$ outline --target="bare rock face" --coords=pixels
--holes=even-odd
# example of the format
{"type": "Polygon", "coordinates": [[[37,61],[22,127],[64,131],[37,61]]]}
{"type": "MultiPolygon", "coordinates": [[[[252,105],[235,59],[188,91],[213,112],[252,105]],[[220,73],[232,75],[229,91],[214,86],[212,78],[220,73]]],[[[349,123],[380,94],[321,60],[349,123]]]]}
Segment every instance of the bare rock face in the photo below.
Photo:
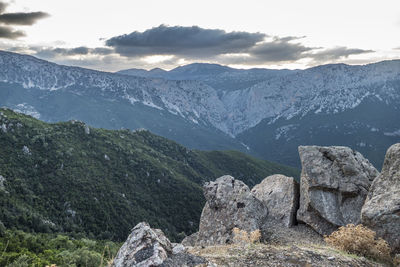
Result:
{"type": "Polygon", "coordinates": [[[210,262],[204,258],[187,253],[179,253],[173,255],[164,261],[160,266],[161,267],[176,267],[180,266],[185,267],[216,267],[216,265],[210,262]]]}
{"type": "Polygon", "coordinates": [[[112,264],[113,267],[144,267],[153,266],[168,267],[183,266],[192,267],[199,265],[213,267],[214,265],[204,258],[187,253],[185,247],[181,244],[172,244],[160,229],[152,229],[145,221],[135,226],[128,238],[118,252],[112,264]]]}
{"type": "Polygon", "coordinates": [[[296,221],[296,214],[299,203],[299,184],[295,181],[293,177],[289,177],[279,174],[266,177],[260,184],[253,187],[251,193],[267,207],[269,213],[268,217],[274,219],[287,227],[293,226],[296,221]]]}
{"type": "Polygon", "coordinates": [[[300,146],[299,151],[302,167],[300,191],[300,207],[297,214],[297,220],[301,221],[309,225],[320,234],[327,235],[334,231],[340,226],[360,223],[360,219],[361,209],[367,196],[371,183],[380,173],[361,154],[346,147],[333,146],[331,147],[307,146],[300,146]]]}
{"type": "Polygon", "coordinates": [[[377,232],[377,235],[385,239],[393,247],[396,252],[400,253],[400,142],[390,147],[387,152],[381,174],[373,181],[368,196],[362,209],[361,218],[363,224],[377,232]]]}
{"type": "Polygon", "coordinates": [[[135,266],[160,266],[168,257],[168,255],[172,254],[172,245],[160,229],[152,229],[147,223],[143,222],[135,226],[128,238],[118,252],[115,258],[112,266],[116,267],[135,266]]]}
{"type": "Polygon", "coordinates": [[[237,227],[248,232],[260,229],[264,218],[268,215],[268,211],[262,202],[252,195],[247,185],[240,181],[235,179],[231,176],[222,176],[214,182],[206,183],[204,187],[204,194],[207,201],[203,210],[200,220],[199,232],[183,240],[183,244],[198,245],[213,245],[230,243],[232,240],[232,232],[233,228],[237,227]]]}

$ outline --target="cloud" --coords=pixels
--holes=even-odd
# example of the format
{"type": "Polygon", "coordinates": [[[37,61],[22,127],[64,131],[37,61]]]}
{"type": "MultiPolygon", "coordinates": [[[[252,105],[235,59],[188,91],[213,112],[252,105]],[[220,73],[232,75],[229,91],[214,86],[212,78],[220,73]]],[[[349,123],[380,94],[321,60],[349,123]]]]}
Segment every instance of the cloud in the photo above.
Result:
{"type": "Polygon", "coordinates": [[[280,38],[275,36],[272,41],[268,42],[264,42],[256,45],[247,51],[252,58],[252,62],[276,62],[295,61],[305,57],[304,52],[309,51],[315,48],[307,47],[300,43],[293,43],[290,41],[294,40],[301,39],[296,37],[286,37],[280,38]]]}
{"type": "Polygon", "coordinates": [[[101,48],[103,47],[95,48],[90,48],[83,46],[79,47],[71,48],[58,48],[36,47],[32,47],[29,49],[34,51],[36,56],[38,56],[42,58],[50,59],[65,56],[63,57],[73,56],[77,56],[82,55],[80,56],[89,55],[109,55],[115,52],[113,51],[115,50],[108,48],[101,48]]]}
{"type": "Polygon", "coordinates": [[[347,58],[352,55],[356,55],[370,53],[376,52],[372,50],[366,50],[354,48],[348,48],[343,46],[341,47],[337,47],[323,50],[312,53],[307,54],[307,56],[318,62],[323,62],[347,58]]]}
{"type": "Polygon", "coordinates": [[[25,36],[24,32],[12,29],[11,27],[3,26],[0,25],[0,38],[11,39],[17,39],[17,38],[25,36]]]}
{"type": "Polygon", "coordinates": [[[38,20],[45,18],[49,16],[50,15],[44,12],[30,12],[28,13],[18,12],[16,13],[4,13],[0,15],[0,23],[3,23],[9,25],[31,25],[35,24],[38,20]]]}
{"type": "Polygon", "coordinates": [[[0,13],[2,13],[7,9],[5,8],[9,5],[7,3],[1,2],[0,3],[0,13]]]}
{"type": "Polygon", "coordinates": [[[0,24],[4,24],[0,26],[0,38],[9,39],[16,39],[25,36],[25,33],[5,25],[27,25],[29,26],[34,24],[41,19],[49,16],[49,14],[40,11],[38,12],[26,12],[4,13],[9,3],[5,3],[0,0],[0,24]]]}
{"type": "MultiPolygon", "coordinates": [[[[23,52],[63,64],[95,68],[112,69],[122,69],[128,67],[156,67],[171,68],[181,64],[186,64],[196,62],[208,62],[231,65],[263,66],[267,65],[280,66],[290,63],[312,66],[319,64],[337,62],[341,60],[357,60],[357,57],[350,57],[354,55],[370,53],[375,51],[341,46],[331,48],[311,47],[302,42],[303,37],[289,36],[285,37],[273,36],[263,33],[255,33],[239,31],[228,32],[220,29],[206,29],[196,26],[189,27],[161,25],[141,32],[135,31],[131,33],[110,38],[104,41],[105,46],[92,48],[84,46],[69,48],[57,47],[66,45],[53,43],[46,47],[40,46],[30,46],[21,48],[23,52]]],[[[23,32],[15,30],[8,26],[0,26],[0,37],[12,39],[24,36],[23,32]]]]}
{"type": "Polygon", "coordinates": [[[135,31],[131,33],[110,38],[105,43],[107,46],[115,48],[116,52],[123,56],[130,57],[134,57],[150,55],[174,55],[192,58],[207,57],[230,53],[238,53],[247,50],[252,47],[257,43],[263,41],[267,35],[262,33],[236,32],[228,32],[218,29],[206,29],[195,26],[190,27],[161,25],[142,32],[135,31]]]}

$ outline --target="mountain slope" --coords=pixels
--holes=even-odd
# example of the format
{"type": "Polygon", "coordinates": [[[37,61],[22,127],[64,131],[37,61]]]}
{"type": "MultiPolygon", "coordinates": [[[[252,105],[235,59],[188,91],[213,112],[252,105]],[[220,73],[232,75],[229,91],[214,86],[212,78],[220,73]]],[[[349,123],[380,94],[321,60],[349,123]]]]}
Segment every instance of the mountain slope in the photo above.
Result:
{"type": "MultiPolygon", "coordinates": [[[[214,73],[205,70],[218,67],[212,65],[192,64],[163,73],[164,78],[175,79],[174,72],[185,74],[188,79],[199,79],[216,89],[225,109],[229,114],[226,124],[231,134],[250,148],[250,152],[263,158],[299,167],[300,163],[297,156],[297,146],[306,144],[331,145],[346,145],[361,152],[374,163],[377,168],[381,167],[385,152],[392,143],[400,141],[400,116],[398,108],[400,104],[400,60],[392,60],[361,66],[351,66],[343,64],[333,64],[315,67],[306,70],[269,72],[271,75],[258,82],[255,70],[239,70],[222,68],[214,73]],[[242,74],[254,83],[239,91],[232,83],[238,83],[242,74]],[[218,82],[233,89],[220,94],[218,82]],[[222,75],[229,78],[225,80],[222,75]]],[[[266,69],[257,72],[267,74],[266,69]]],[[[183,74],[179,79],[185,79],[183,74]]]]}
{"type": "Polygon", "coordinates": [[[275,173],[281,173],[293,176],[299,174],[296,170],[276,164],[254,159],[238,152],[205,152],[189,150],[173,142],[145,131],[136,131],[122,130],[116,131],[92,128],[78,121],[49,124],[7,109],[0,109],[0,220],[8,227],[16,227],[25,231],[52,232],[83,232],[90,236],[105,239],[123,240],[134,225],[140,221],[148,221],[155,227],[162,228],[172,239],[179,239],[183,233],[189,234],[197,229],[199,218],[204,202],[201,185],[205,182],[227,173],[234,175],[251,185],[257,183],[266,176],[275,173]]]}
{"type": "Polygon", "coordinates": [[[240,92],[235,100],[230,99],[228,103],[235,103],[231,110],[237,110],[237,114],[232,116],[251,124],[245,128],[239,121],[236,125],[242,125],[236,138],[247,144],[251,149],[264,158],[295,166],[301,166],[298,158],[289,155],[296,153],[298,145],[345,145],[361,152],[379,169],[382,165],[385,152],[390,145],[400,141],[400,61],[388,61],[364,66],[348,66],[343,64],[322,66],[303,71],[277,80],[272,80],[247,89],[247,93],[240,92]]]}
{"type": "Polygon", "coordinates": [[[308,144],[333,145],[347,145],[362,152],[376,167],[380,168],[385,151],[391,143],[400,141],[400,120],[397,115],[400,104],[400,60],[387,61],[361,66],[351,66],[343,64],[332,64],[296,71],[258,69],[240,70],[214,64],[192,64],[167,71],[156,69],[151,71],[137,70],[132,71],[141,77],[100,72],[84,69],[61,66],[27,56],[4,52],[0,52],[0,104],[51,122],[78,119],[95,126],[114,129],[127,128],[131,129],[144,128],[192,148],[208,149],[234,149],[273,161],[299,167],[296,146],[308,144]],[[286,132],[291,137],[285,138],[286,132]]]}
{"type": "Polygon", "coordinates": [[[119,74],[129,75],[150,78],[163,78],[169,80],[193,80],[200,81],[214,88],[219,94],[223,94],[232,91],[245,89],[259,83],[275,77],[280,77],[291,73],[295,73],[297,71],[287,70],[259,69],[236,69],[216,64],[200,63],[195,63],[178,67],[169,71],[165,71],[160,69],[153,69],[149,71],[141,69],[130,69],[118,71],[119,74]]]}
{"type": "Polygon", "coordinates": [[[246,148],[221,129],[226,129],[225,121],[226,112],[214,89],[204,84],[194,81],[171,81],[133,77],[58,65],[29,56],[0,51],[0,106],[4,106],[27,113],[49,122],[61,121],[75,119],[81,120],[94,126],[114,129],[127,128],[132,129],[145,128],[192,148],[210,149],[235,149],[244,151],[246,148]]]}

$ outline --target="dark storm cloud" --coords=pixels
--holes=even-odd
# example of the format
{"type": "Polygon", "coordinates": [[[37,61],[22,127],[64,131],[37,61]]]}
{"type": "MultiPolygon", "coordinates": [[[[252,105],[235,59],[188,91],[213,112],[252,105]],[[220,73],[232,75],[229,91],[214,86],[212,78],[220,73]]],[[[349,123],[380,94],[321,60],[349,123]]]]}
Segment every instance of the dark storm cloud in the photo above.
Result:
{"type": "Polygon", "coordinates": [[[218,29],[206,29],[195,26],[189,27],[160,25],[160,26],[141,32],[136,31],[129,34],[114,37],[106,40],[106,45],[115,48],[116,52],[123,56],[130,57],[152,55],[177,55],[192,58],[216,56],[222,54],[243,52],[252,47],[257,43],[263,41],[267,34],[260,33],[238,32],[228,32],[218,29]]]}
{"type": "Polygon", "coordinates": [[[304,58],[304,52],[312,50],[314,48],[307,47],[300,43],[294,43],[290,42],[301,38],[293,37],[285,37],[281,38],[275,37],[272,41],[260,43],[248,50],[248,52],[253,59],[253,61],[264,62],[274,62],[291,61],[295,61],[304,58]]]}
{"type": "Polygon", "coordinates": [[[302,38],[290,36],[286,37],[275,37],[270,41],[265,41],[267,34],[261,33],[239,32],[228,32],[218,29],[206,29],[195,26],[190,27],[161,25],[142,32],[135,31],[131,33],[114,37],[106,40],[105,44],[115,49],[116,53],[126,57],[138,57],[152,55],[171,55],[188,59],[209,59],[215,57],[222,57],[226,54],[225,60],[232,60],[236,62],[239,60],[246,60],[246,63],[281,62],[290,61],[295,61],[304,57],[304,52],[310,51],[315,48],[308,47],[296,41],[302,38]],[[247,56],[229,57],[236,54],[247,54],[247,56]]]}
{"type": "Polygon", "coordinates": [[[39,20],[45,18],[49,16],[50,15],[44,12],[31,12],[27,13],[19,12],[17,13],[4,13],[0,15],[0,23],[3,23],[9,25],[32,25],[38,21],[39,20]]]}
{"type": "MultiPolygon", "coordinates": [[[[11,25],[32,25],[38,21],[38,20],[49,16],[49,14],[40,11],[38,12],[26,12],[4,13],[8,5],[9,4],[0,1],[0,24],[11,25]]],[[[7,26],[0,26],[0,38],[9,39],[16,39],[25,36],[25,32],[19,31],[7,26]]]]}
{"type": "Polygon", "coordinates": [[[336,47],[334,48],[328,49],[308,54],[307,53],[307,57],[309,57],[315,60],[316,61],[321,62],[340,59],[343,58],[347,58],[351,55],[355,55],[369,53],[376,52],[372,50],[366,50],[354,48],[340,47],[336,47]]]}
{"type": "Polygon", "coordinates": [[[21,31],[15,30],[10,27],[4,26],[0,26],[0,38],[11,39],[17,39],[17,38],[25,36],[25,34],[21,31]]]}

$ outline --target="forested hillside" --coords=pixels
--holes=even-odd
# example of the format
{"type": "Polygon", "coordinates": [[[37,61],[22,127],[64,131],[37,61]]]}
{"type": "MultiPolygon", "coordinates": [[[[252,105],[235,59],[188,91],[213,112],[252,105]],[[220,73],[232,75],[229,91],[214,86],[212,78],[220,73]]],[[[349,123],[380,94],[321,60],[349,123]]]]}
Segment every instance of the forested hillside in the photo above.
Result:
{"type": "Polygon", "coordinates": [[[140,221],[147,221],[154,227],[161,228],[170,238],[177,240],[197,229],[200,215],[204,202],[201,186],[205,181],[214,179],[224,174],[230,174],[244,181],[251,186],[259,182],[268,175],[278,173],[294,176],[299,175],[297,170],[265,161],[258,160],[238,152],[206,152],[190,150],[174,142],[145,131],[113,130],[95,129],[77,121],[49,124],[7,109],[0,109],[0,221],[8,228],[14,227],[25,231],[48,232],[84,233],[87,237],[116,240],[124,240],[132,227],[140,221]]]}

